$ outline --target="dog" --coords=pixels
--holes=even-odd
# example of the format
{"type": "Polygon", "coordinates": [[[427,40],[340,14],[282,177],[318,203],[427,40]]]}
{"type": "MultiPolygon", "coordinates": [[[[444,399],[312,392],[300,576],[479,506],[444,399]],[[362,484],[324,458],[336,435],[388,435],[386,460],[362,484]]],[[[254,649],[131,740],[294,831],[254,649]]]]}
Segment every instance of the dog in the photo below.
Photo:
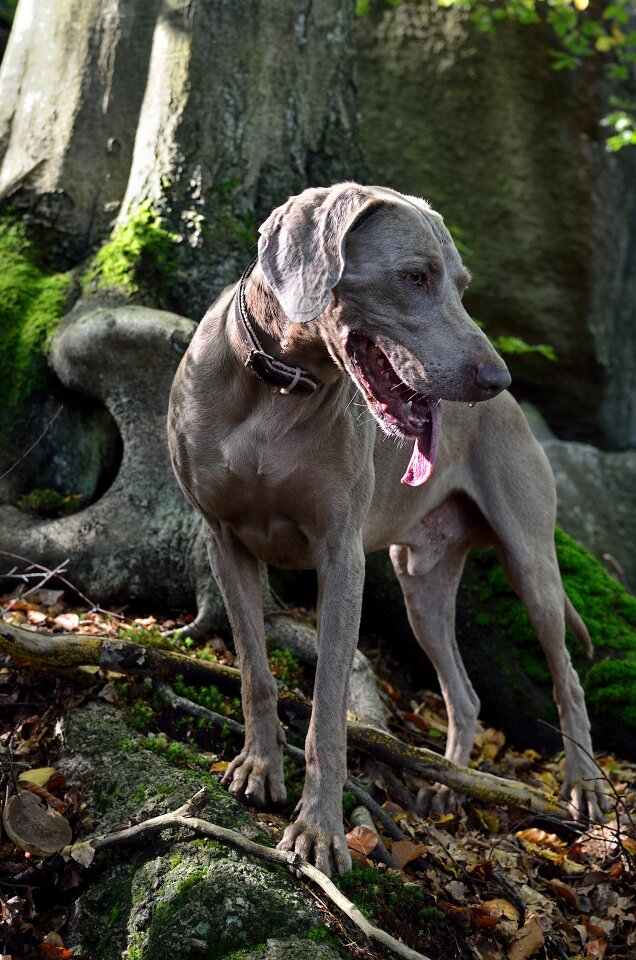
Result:
{"type": "Polygon", "coordinates": [[[456,591],[469,547],[494,545],[512,586],[523,601],[552,673],[567,762],[565,793],[578,816],[600,818],[606,804],[593,759],[589,724],[582,689],[563,641],[567,622],[588,652],[592,646],[585,626],[563,590],[554,547],[555,485],[547,460],[510,393],[508,368],[464,308],[461,297],[470,279],[441,217],[425,201],[384,188],[345,183],[325,188],[309,188],[277,208],[261,226],[257,257],[236,286],[226,289],[202,320],[177,372],[170,398],[168,429],[172,463],[183,492],[202,514],[209,559],[227,608],[242,672],[245,745],[224,776],[231,793],[259,806],[285,800],[282,756],[285,739],[277,717],[277,687],[267,664],[258,560],[286,568],[317,570],[319,651],[312,716],[306,740],[306,779],[295,821],[289,825],[279,846],[315,863],[324,873],[345,872],[352,866],[343,832],[342,790],[346,775],[346,706],[348,681],[358,637],[366,552],[388,547],[404,595],[412,630],[437,671],[448,714],[447,758],[465,765],[473,743],[480,704],[462,663],[453,628],[456,591]]]}

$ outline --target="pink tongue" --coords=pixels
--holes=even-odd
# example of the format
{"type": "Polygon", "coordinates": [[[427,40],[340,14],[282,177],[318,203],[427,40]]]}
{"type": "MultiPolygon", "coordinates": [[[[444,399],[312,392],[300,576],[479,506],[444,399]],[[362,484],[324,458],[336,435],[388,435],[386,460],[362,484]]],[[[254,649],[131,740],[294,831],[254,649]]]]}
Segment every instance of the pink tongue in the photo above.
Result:
{"type": "Polygon", "coordinates": [[[412,455],[406,471],[400,482],[412,486],[418,486],[424,484],[431,476],[433,469],[433,462],[425,455],[420,437],[415,439],[412,455]]]}

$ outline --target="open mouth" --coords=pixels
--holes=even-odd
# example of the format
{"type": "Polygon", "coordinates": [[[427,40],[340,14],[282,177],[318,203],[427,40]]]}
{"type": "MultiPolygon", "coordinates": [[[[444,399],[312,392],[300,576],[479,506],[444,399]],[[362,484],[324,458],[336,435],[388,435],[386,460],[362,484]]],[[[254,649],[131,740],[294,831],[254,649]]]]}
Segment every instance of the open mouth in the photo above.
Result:
{"type": "Polygon", "coordinates": [[[394,369],[388,357],[371,338],[358,331],[352,331],[348,336],[346,348],[354,370],[356,381],[363,391],[369,406],[385,432],[395,436],[414,439],[413,453],[406,472],[401,482],[413,486],[418,486],[426,482],[432,474],[439,442],[441,419],[441,408],[439,399],[423,395],[407,385],[394,369]]]}

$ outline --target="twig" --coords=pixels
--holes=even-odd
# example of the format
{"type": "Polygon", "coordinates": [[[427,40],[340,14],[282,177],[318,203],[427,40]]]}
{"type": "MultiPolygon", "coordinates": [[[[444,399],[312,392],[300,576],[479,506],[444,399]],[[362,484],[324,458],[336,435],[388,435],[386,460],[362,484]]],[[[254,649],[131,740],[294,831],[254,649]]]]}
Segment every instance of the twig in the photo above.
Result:
{"type": "MultiPolygon", "coordinates": [[[[97,605],[81,592],[74,584],[56,572],[55,576],[86,603],[90,609],[90,612],[98,612],[114,616],[120,616],[97,605]]],[[[48,575],[46,579],[50,579],[52,572],[49,568],[33,561],[28,558],[2,550],[0,550],[0,555],[28,564],[27,570],[33,568],[39,570],[48,575]]],[[[66,559],[61,566],[68,562],[66,559]]]]}
{"type": "MultiPolygon", "coordinates": [[[[4,479],[16,468],[19,463],[23,461],[34,448],[39,444],[51,427],[65,406],[61,403],[60,405],[40,435],[30,447],[0,476],[0,482],[4,479]]],[[[2,198],[0,195],[0,203],[2,198]]]]}
{"type": "MultiPolygon", "coordinates": [[[[240,671],[210,660],[195,659],[174,651],[140,646],[124,639],[76,634],[40,634],[0,620],[0,650],[13,657],[46,666],[74,666],[96,664],[106,669],[164,680],[174,680],[181,674],[191,683],[216,685],[235,694],[240,691],[240,671]]],[[[569,819],[568,807],[558,799],[525,784],[457,764],[430,750],[404,743],[385,731],[349,721],[347,728],[348,746],[380,759],[399,769],[406,768],[487,803],[513,804],[541,814],[552,815],[561,819],[569,819]]],[[[287,722],[302,726],[308,722],[311,714],[311,702],[301,694],[280,685],[278,693],[278,709],[287,722]]]]}
{"type": "MultiPolygon", "coordinates": [[[[359,928],[366,938],[375,940],[406,960],[429,960],[424,955],[410,948],[373,924],[348,900],[327,876],[293,852],[280,850],[262,845],[234,831],[192,815],[202,808],[207,798],[205,787],[177,810],[148,820],[88,842],[95,852],[133,842],[161,831],[181,827],[200,835],[212,838],[228,845],[241,852],[275,864],[282,865],[300,873],[319,887],[330,900],[359,928]]],[[[83,845],[79,844],[64,849],[63,853],[72,855],[74,847],[83,845]]]]}
{"type": "Polygon", "coordinates": [[[4,574],[0,575],[0,579],[16,579],[26,583],[30,580],[39,580],[35,585],[26,590],[20,591],[16,596],[11,598],[7,606],[0,609],[0,614],[4,614],[10,611],[16,603],[38,590],[43,588],[46,583],[54,577],[60,578],[60,574],[66,572],[66,567],[69,561],[66,559],[59,564],[55,569],[43,571],[41,570],[30,572],[30,566],[24,572],[18,572],[16,565],[11,570],[4,574]]]}

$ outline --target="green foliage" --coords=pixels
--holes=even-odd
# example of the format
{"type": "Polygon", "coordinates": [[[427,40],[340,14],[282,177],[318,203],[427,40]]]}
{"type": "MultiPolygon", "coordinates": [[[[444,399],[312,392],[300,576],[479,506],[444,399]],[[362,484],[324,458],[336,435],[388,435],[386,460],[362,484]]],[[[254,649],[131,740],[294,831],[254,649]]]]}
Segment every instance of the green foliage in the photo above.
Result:
{"type": "Polygon", "coordinates": [[[501,354],[514,355],[537,353],[544,357],[544,359],[551,361],[557,361],[557,356],[552,346],[545,344],[530,344],[521,338],[516,336],[502,335],[495,337],[490,337],[491,341],[496,350],[501,354]]]}
{"type": "Polygon", "coordinates": [[[17,506],[24,512],[37,515],[43,518],[57,518],[71,515],[83,507],[81,495],[73,495],[65,496],[54,490],[48,489],[36,489],[18,500],[17,506]]]}
{"type": "Polygon", "coordinates": [[[5,434],[13,422],[15,411],[28,395],[44,383],[43,356],[68,303],[71,281],[69,274],[49,273],[40,266],[35,252],[23,225],[4,220],[0,222],[0,378],[3,385],[3,402],[0,414],[0,434],[5,434]]]}
{"type": "Polygon", "coordinates": [[[116,289],[129,298],[151,292],[155,303],[159,299],[170,300],[178,272],[175,246],[180,242],[180,237],[166,229],[159,215],[147,201],[133,211],[126,223],[116,228],[110,239],[96,254],[83,280],[85,287],[99,289],[116,289]]]}

